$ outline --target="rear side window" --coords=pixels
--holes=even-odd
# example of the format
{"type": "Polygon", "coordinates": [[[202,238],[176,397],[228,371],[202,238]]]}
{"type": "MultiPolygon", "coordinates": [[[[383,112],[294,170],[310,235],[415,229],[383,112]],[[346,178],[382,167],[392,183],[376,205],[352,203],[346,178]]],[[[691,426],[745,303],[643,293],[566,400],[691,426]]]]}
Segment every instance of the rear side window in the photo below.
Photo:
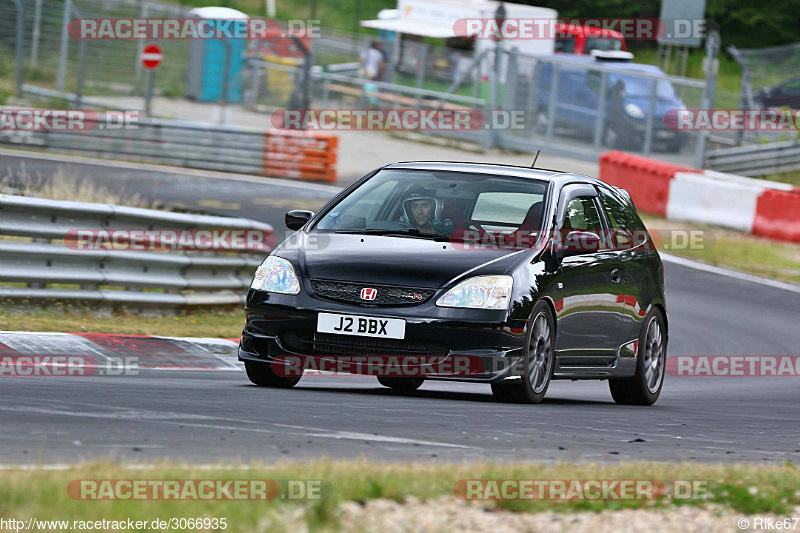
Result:
{"type": "Polygon", "coordinates": [[[512,192],[483,192],[478,197],[471,218],[480,221],[490,221],[504,223],[510,226],[517,226],[522,223],[532,205],[543,200],[543,195],[512,192]]]}
{"type": "Polygon", "coordinates": [[[624,249],[632,247],[643,239],[647,239],[645,226],[637,214],[632,204],[610,190],[599,186],[600,200],[609,221],[613,236],[613,242],[618,249],[624,249]]]}
{"type": "Polygon", "coordinates": [[[636,213],[633,206],[616,194],[605,188],[601,187],[599,189],[601,202],[610,222],[611,227],[615,229],[638,230],[645,229],[644,225],[636,213]]]}

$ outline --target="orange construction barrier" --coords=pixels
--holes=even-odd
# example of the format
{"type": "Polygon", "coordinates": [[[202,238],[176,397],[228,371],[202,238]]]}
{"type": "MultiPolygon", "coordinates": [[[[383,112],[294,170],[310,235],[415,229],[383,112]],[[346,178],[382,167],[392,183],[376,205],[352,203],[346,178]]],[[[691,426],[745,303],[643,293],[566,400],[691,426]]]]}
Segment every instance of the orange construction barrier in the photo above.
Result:
{"type": "Polygon", "coordinates": [[[789,191],[769,189],[764,191],[758,198],[755,218],[753,225],[753,233],[764,237],[793,242],[800,242],[800,187],[789,191]]]}
{"type": "Polygon", "coordinates": [[[666,217],[669,196],[670,182],[677,172],[703,172],[698,170],[667,163],[620,151],[609,151],[600,155],[600,179],[611,185],[622,188],[628,191],[637,209],[647,213],[666,217]]]}
{"type": "Polygon", "coordinates": [[[338,136],[328,133],[281,130],[269,130],[265,133],[264,166],[264,174],[268,176],[295,178],[329,182],[336,182],[336,167],[338,140],[338,136]]]}

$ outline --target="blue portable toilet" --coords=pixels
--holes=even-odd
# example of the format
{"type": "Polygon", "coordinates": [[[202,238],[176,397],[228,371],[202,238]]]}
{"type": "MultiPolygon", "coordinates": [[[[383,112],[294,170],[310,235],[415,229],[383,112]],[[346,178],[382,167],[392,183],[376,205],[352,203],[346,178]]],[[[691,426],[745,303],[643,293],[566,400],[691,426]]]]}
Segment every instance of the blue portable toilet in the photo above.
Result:
{"type": "MultiPolygon", "coordinates": [[[[240,103],[242,99],[241,80],[239,75],[242,68],[247,47],[247,39],[222,39],[193,39],[191,43],[186,96],[199,102],[219,102],[222,96],[226,53],[226,43],[230,48],[227,103],[240,103]]],[[[245,13],[230,8],[213,6],[191,9],[192,17],[209,20],[209,24],[217,25],[228,19],[238,19],[232,24],[228,22],[232,34],[234,30],[234,25],[246,26],[248,17],[245,13]]],[[[247,35],[247,27],[237,30],[242,34],[247,35]]]]}

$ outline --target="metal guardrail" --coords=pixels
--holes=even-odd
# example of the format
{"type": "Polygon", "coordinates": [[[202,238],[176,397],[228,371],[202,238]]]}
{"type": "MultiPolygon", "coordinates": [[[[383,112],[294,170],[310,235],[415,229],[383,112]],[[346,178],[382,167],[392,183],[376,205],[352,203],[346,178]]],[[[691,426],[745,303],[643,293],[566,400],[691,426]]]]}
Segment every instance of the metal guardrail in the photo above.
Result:
{"type": "Polygon", "coordinates": [[[266,252],[239,251],[219,248],[212,251],[182,251],[166,252],[111,249],[76,249],[65,244],[64,240],[69,231],[126,229],[149,230],[248,230],[271,234],[273,230],[270,225],[248,219],[176,213],[106,204],[53,200],[0,194],[0,236],[27,237],[33,240],[0,240],[0,284],[0,301],[44,301],[77,302],[139,310],[204,305],[238,304],[242,302],[256,267],[260,264],[266,252]]]}
{"type": "Polygon", "coordinates": [[[69,131],[47,130],[10,132],[6,136],[0,135],[0,142],[36,146],[50,151],[114,159],[157,163],[211,170],[257,174],[264,174],[265,130],[160,119],[140,118],[130,127],[107,123],[103,113],[97,113],[97,125],[90,129],[69,131]]]}
{"type": "Polygon", "coordinates": [[[707,153],[705,166],[710,169],[748,176],[756,176],[800,170],[800,143],[793,141],[787,141],[719,149],[707,153]]]}
{"type": "Polygon", "coordinates": [[[113,159],[146,162],[220,171],[324,181],[336,181],[337,137],[331,133],[249,128],[182,121],[137,117],[135,123],[123,125],[115,122],[121,113],[108,116],[98,111],[95,125],[86,118],[86,129],[58,130],[0,130],[0,144],[28,145],[57,152],[113,159]]]}

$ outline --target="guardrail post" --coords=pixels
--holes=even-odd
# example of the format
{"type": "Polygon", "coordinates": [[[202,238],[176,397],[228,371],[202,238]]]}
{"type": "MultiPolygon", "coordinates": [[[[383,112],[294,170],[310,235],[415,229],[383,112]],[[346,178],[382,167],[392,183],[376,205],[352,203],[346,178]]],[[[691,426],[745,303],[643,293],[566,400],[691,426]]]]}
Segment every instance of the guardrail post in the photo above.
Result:
{"type": "MultiPolygon", "coordinates": [[[[140,59],[145,45],[145,41],[140,39],[137,43],[137,52],[135,60],[135,71],[137,82],[141,79],[143,68],[140,59]]],[[[140,9],[140,13],[139,17],[144,20],[148,18],[148,0],[140,0],[141,4],[140,9]]]]}
{"type": "Polygon", "coordinates": [[[36,68],[38,61],[38,53],[40,36],[41,22],[42,0],[36,0],[35,5],[33,29],[32,30],[31,66],[36,68]]]}
{"type": "MultiPolygon", "coordinates": [[[[419,90],[423,88],[426,71],[428,53],[429,47],[428,43],[423,42],[418,50],[420,50],[417,63],[417,82],[416,86],[419,90]]],[[[415,105],[419,109],[421,105],[421,93],[418,92],[417,95],[415,105]]]]}
{"type": "MultiPolygon", "coordinates": [[[[82,39],[79,44],[79,60],[76,84],[75,102],[74,105],[79,108],[82,104],[82,92],[85,76],[86,49],[87,43],[86,39],[82,39]]],[[[73,13],[76,18],[80,18],[82,17],[81,13],[77,9],[73,9],[73,13]]]]}
{"type": "Polygon", "coordinates": [[[549,140],[553,137],[557,102],[557,91],[559,82],[560,70],[560,64],[554,64],[549,97],[548,121],[546,135],[546,139],[549,140]]]}
{"type": "MultiPolygon", "coordinates": [[[[703,91],[701,107],[705,109],[711,109],[714,105],[718,64],[716,57],[719,51],[720,37],[718,32],[712,30],[706,38],[706,50],[707,54],[704,60],[704,68],[706,75],[706,85],[703,91]]],[[[695,152],[694,165],[697,168],[703,168],[704,166],[706,151],[706,147],[709,131],[700,131],[698,138],[695,152]]]]}
{"type": "Polygon", "coordinates": [[[594,128],[593,147],[594,151],[599,152],[601,147],[603,128],[605,122],[606,102],[608,90],[608,74],[605,70],[601,72],[601,82],[599,96],[599,101],[597,115],[594,128]]]}
{"type": "Polygon", "coordinates": [[[72,0],[65,0],[62,21],[59,60],[57,78],[57,87],[58,91],[64,92],[68,54],[69,39],[68,32],[68,26],[72,10],[72,0]]]}
{"type": "Polygon", "coordinates": [[[648,155],[651,153],[653,132],[655,117],[655,108],[657,93],[657,88],[658,80],[652,78],[651,83],[651,87],[649,97],[648,112],[647,112],[644,136],[643,151],[644,155],[648,155]]]}
{"type": "Polygon", "coordinates": [[[17,14],[16,19],[16,81],[17,98],[22,98],[23,79],[24,71],[24,41],[23,8],[21,0],[13,0],[16,7],[17,14]]]}

